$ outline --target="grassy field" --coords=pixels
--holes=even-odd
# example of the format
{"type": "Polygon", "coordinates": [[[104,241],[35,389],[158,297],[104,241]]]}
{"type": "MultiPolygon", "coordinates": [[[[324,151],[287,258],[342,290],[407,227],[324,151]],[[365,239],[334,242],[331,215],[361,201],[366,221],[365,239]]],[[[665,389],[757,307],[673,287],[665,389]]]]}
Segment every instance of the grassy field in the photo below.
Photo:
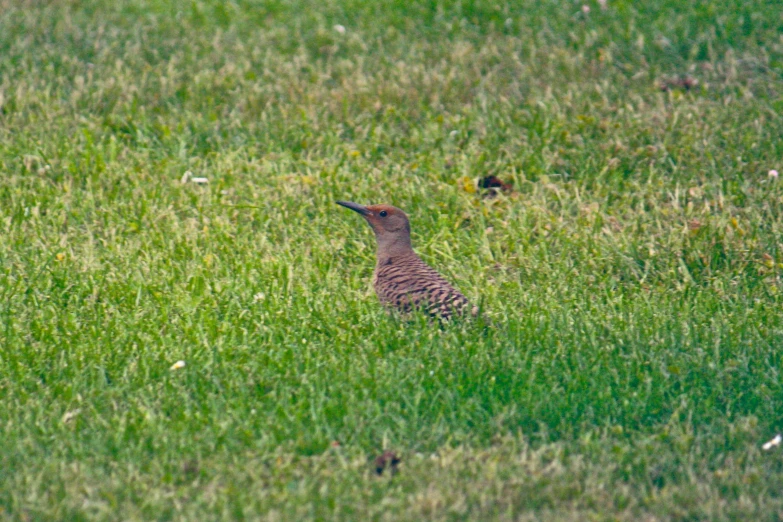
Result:
{"type": "Polygon", "coordinates": [[[409,5],[408,1],[146,2],[0,0],[0,518],[11,520],[783,520],[783,448],[760,447],[783,428],[783,312],[783,183],[771,170],[783,171],[783,13],[777,1],[609,1],[431,2],[409,5]],[[486,311],[495,328],[460,320],[439,328],[420,317],[407,321],[383,312],[371,287],[375,239],[359,216],[334,204],[335,199],[394,204],[410,214],[416,251],[486,311]],[[513,190],[491,198],[476,188],[476,180],[489,174],[513,183],[513,190]],[[402,462],[378,476],[373,460],[387,450],[402,462]],[[187,171],[209,183],[182,182],[187,171]]]}

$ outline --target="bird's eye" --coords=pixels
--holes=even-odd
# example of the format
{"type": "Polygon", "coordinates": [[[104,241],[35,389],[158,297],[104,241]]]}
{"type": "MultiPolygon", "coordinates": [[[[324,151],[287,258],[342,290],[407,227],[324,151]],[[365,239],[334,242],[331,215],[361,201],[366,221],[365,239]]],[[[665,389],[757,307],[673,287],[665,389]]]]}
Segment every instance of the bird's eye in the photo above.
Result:
{"type": "Polygon", "coordinates": [[[384,210],[383,210],[378,214],[382,217],[386,217],[388,214],[388,212],[384,210]]]}

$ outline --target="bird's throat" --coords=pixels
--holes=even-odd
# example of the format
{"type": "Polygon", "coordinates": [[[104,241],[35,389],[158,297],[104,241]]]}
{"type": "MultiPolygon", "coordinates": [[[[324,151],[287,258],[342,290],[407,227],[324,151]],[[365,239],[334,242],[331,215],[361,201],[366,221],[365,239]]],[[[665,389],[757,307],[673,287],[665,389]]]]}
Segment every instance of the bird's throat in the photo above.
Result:
{"type": "Polygon", "coordinates": [[[378,234],[377,236],[377,258],[379,263],[388,259],[402,257],[409,255],[414,255],[411,244],[410,237],[405,237],[401,236],[391,237],[378,234]]]}

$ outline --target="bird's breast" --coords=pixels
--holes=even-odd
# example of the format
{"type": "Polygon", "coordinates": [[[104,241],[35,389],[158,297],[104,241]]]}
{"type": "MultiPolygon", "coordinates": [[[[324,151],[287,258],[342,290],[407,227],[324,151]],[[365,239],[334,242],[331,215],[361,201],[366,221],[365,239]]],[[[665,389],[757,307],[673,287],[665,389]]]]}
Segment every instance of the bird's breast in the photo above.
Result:
{"type": "Polygon", "coordinates": [[[375,289],[380,301],[385,305],[406,312],[415,307],[422,307],[434,315],[450,316],[454,309],[460,309],[467,305],[467,299],[435,271],[418,258],[412,256],[408,258],[384,259],[379,261],[376,267],[373,280],[375,289]]]}

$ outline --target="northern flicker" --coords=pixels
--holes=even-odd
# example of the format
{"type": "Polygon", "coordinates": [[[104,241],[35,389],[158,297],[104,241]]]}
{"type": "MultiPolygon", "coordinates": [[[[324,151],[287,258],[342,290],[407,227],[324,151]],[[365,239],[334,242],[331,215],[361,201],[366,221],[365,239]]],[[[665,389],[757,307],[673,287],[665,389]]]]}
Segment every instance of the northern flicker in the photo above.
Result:
{"type": "Polygon", "coordinates": [[[455,288],[437,272],[420,259],[413,250],[411,244],[409,220],[405,213],[398,208],[387,205],[371,205],[367,206],[345,201],[337,201],[338,204],[355,211],[364,217],[375,233],[377,244],[377,261],[373,278],[373,283],[377,296],[384,306],[404,312],[408,312],[415,308],[423,309],[432,316],[448,319],[455,314],[469,313],[476,316],[479,308],[471,305],[466,297],[455,288]]]}

